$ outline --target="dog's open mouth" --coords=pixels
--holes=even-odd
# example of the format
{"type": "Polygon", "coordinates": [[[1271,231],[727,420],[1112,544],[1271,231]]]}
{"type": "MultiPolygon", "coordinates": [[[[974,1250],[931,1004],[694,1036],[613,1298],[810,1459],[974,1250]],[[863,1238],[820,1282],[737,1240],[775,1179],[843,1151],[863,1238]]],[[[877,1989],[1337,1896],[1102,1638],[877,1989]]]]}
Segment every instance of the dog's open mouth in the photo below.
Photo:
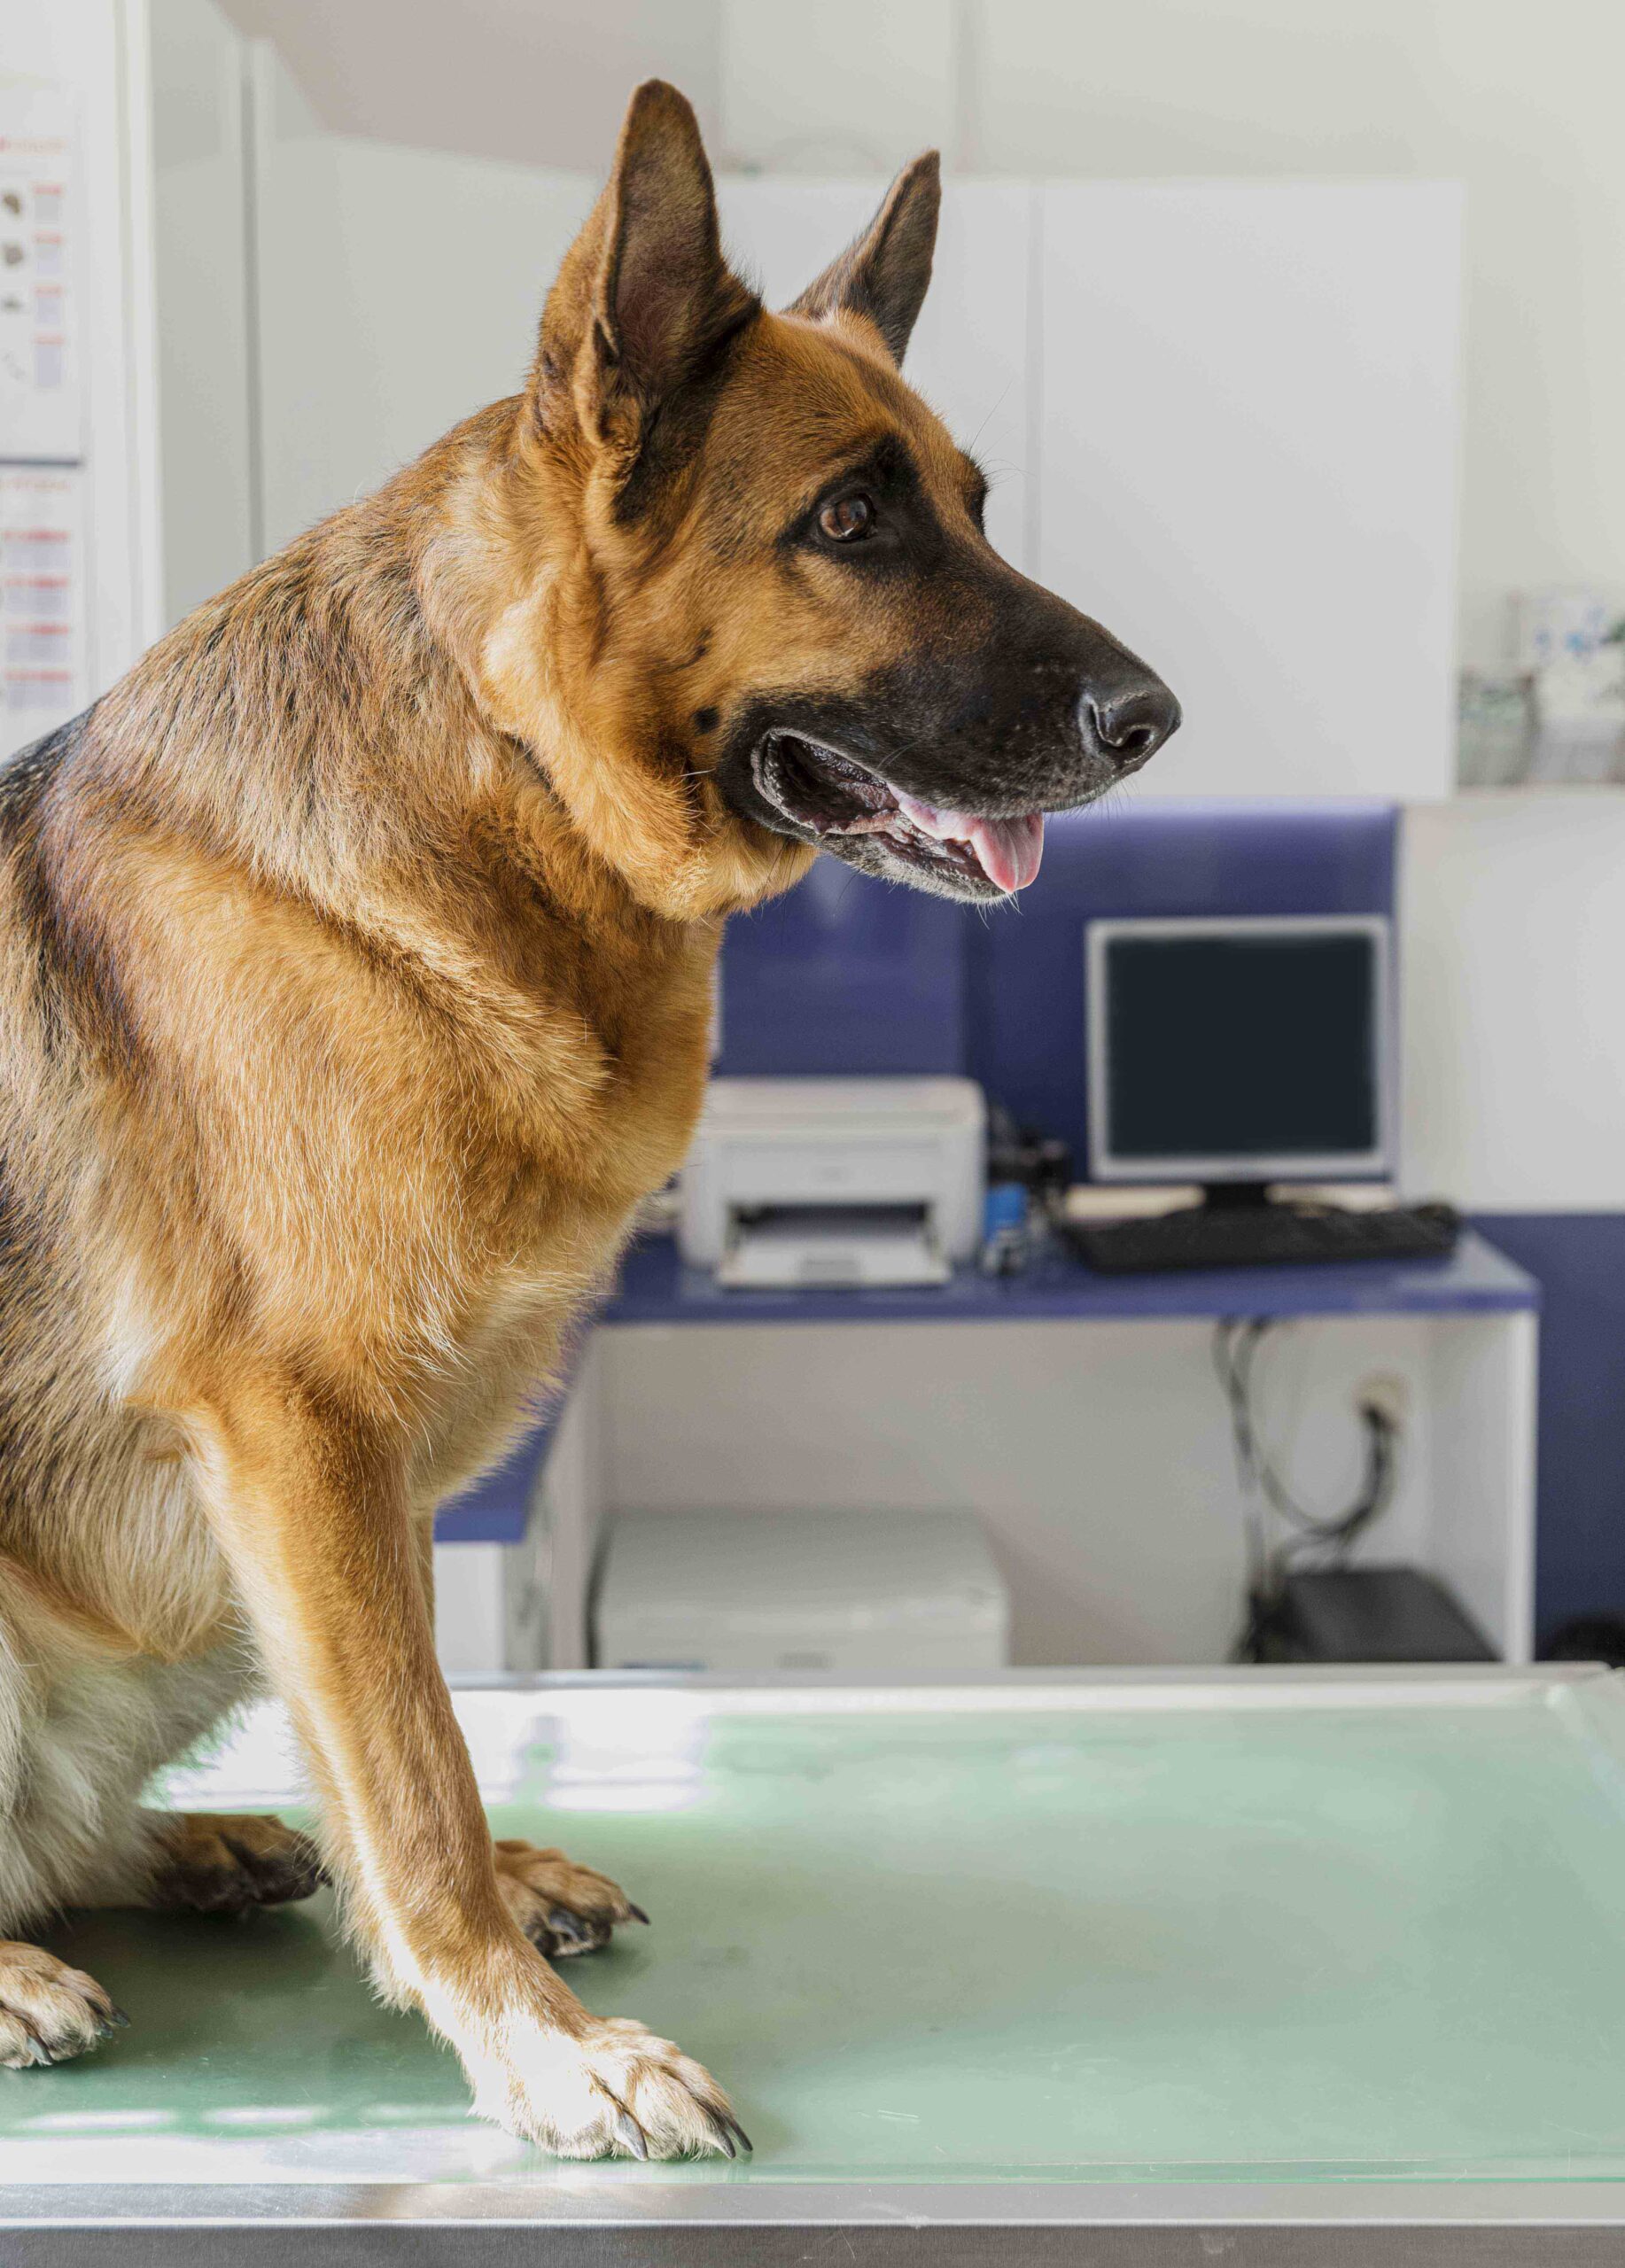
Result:
{"type": "Polygon", "coordinates": [[[906,865],[952,875],[1008,894],[1028,886],[1039,871],[1045,824],[1040,812],[999,819],[940,808],[883,781],[874,773],[834,750],[787,730],[767,734],[754,753],[753,767],[758,789],[783,815],[824,841],[867,835],[906,865]]]}

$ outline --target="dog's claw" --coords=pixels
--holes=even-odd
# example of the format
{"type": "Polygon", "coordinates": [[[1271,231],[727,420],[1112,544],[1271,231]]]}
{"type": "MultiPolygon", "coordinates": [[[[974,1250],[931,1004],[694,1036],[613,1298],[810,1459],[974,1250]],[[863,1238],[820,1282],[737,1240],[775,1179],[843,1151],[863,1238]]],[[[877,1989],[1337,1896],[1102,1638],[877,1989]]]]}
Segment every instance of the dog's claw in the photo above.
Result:
{"type": "Polygon", "coordinates": [[[736,2158],[737,2153],[729,2123],[718,2115],[708,2110],[706,2114],[708,2126],[714,2141],[730,2160],[736,2158]]]}
{"type": "Polygon", "coordinates": [[[747,2155],[753,2154],[753,2144],[737,2119],[729,2116],[724,2122],[737,2139],[739,2145],[747,2155]]]}
{"type": "Polygon", "coordinates": [[[627,1905],[628,1915],[633,1919],[645,1925],[649,1925],[649,1915],[639,1905],[628,1900],[627,1905]]]}
{"type": "Polygon", "coordinates": [[[635,2158],[646,2162],[649,2156],[648,2140],[640,2124],[619,2098],[600,2082],[601,2090],[615,2107],[615,2132],[621,2145],[635,2158]]]}

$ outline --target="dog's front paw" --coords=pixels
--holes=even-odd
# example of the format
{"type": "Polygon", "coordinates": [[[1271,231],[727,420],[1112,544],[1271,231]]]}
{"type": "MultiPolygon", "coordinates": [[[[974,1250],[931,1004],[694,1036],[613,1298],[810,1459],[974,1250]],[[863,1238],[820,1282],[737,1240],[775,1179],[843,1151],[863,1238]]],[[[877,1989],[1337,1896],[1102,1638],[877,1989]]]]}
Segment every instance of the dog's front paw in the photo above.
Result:
{"type": "Polygon", "coordinates": [[[702,2066],[634,2019],[589,2019],[586,2031],[578,2037],[526,2022],[509,2034],[499,2071],[488,2073],[476,2097],[477,2111],[563,2157],[673,2158],[716,2151],[732,2157],[750,2146],[721,2087],[702,2066]]]}
{"type": "Polygon", "coordinates": [[[55,2063],[87,2051],[128,2020],[96,1980],[37,1946],[17,1941],[0,1942],[0,2064],[13,2070],[55,2063]]]}
{"type": "Polygon", "coordinates": [[[493,1846],[499,1887],[509,1910],[529,1941],[553,1961],[598,1949],[609,1943],[613,1924],[634,1921],[647,1922],[649,1917],[614,1882],[592,1869],[572,1863],[557,1849],[539,1848],[521,1840],[502,1840],[493,1846]]]}

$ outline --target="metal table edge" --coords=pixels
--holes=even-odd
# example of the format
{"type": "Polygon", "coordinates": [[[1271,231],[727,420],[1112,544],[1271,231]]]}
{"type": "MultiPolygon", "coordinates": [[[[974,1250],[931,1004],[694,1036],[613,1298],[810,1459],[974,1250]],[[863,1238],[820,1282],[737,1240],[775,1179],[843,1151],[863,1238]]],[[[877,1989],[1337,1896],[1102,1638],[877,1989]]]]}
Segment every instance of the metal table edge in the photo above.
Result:
{"type": "Polygon", "coordinates": [[[842,2227],[1059,2227],[1074,2229],[1625,2227],[1625,2181],[1348,2181],[1306,2182],[1165,2182],[859,2183],[834,2180],[692,2186],[641,2180],[588,2187],[534,2182],[214,2185],[12,2184],[0,2188],[0,2231],[64,2226],[261,2225],[352,2227],[358,2224],[461,2227],[543,2225],[558,2229],[842,2227]]]}

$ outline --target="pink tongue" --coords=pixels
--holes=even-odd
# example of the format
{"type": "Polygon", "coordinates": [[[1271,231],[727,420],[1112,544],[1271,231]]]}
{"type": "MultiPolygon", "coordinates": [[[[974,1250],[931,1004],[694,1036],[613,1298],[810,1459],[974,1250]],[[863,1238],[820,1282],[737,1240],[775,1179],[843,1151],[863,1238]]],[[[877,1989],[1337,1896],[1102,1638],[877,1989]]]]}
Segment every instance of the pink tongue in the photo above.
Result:
{"type": "Polygon", "coordinates": [[[937,841],[957,841],[969,845],[991,882],[1006,894],[1025,888],[1036,877],[1041,862],[1044,831],[1042,813],[998,820],[937,808],[896,788],[892,790],[902,812],[919,830],[937,841]]]}

